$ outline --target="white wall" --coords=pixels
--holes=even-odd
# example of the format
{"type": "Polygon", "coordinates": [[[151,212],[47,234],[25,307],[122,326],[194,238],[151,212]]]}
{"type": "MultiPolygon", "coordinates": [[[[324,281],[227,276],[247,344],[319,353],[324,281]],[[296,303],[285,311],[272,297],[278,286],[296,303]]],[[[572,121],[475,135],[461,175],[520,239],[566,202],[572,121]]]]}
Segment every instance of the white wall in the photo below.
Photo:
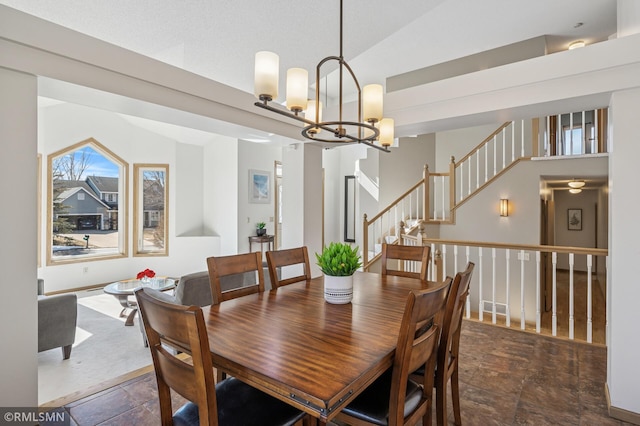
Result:
{"type": "Polygon", "coordinates": [[[205,184],[203,196],[204,204],[204,217],[205,235],[216,235],[220,237],[220,255],[229,255],[238,253],[238,201],[239,197],[238,188],[238,139],[221,136],[217,136],[213,141],[205,145],[204,150],[205,166],[203,171],[205,184]]]}
{"type": "Polygon", "coordinates": [[[0,187],[6,200],[12,200],[2,210],[0,224],[2,243],[0,258],[0,268],[3,272],[3,277],[0,281],[0,339],[2,343],[2,361],[0,365],[0,405],[7,407],[37,407],[37,330],[36,272],[37,212],[36,204],[37,182],[37,107],[36,102],[37,88],[36,77],[0,68],[0,143],[3,153],[0,157],[0,187]]]}
{"type": "Polygon", "coordinates": [[[640,140],[638,136],[638,117],[637,113],[640,109],[640,88],[616,93],[612,96],[610,114],[610,142],[611,152],[609,158],[610,180],[609,215],[610,215],[608,287],[607,303],[608,329],[607,337],[608,355],[608,369],[607,382],[612,407],[640,414],[640,365],[637,361],[640,348],[638,329],[640,322],[640,311],[637,306],[640,295],[640,286],[638,282],[637,262],[640,257],[640,248],[637,237],[640,233],[640,222],[636,214],[640,207],[640,200],[637,196],[637,179],[631,177],[637,176],[638,160],[640,153],[640,140]]]}
{"type": "MultiPolygon", "coordinates": [[[[238,140],[238,173],[237,182],[238,204],[238,224],[237,229],[238,253],[245,253],[249,251],[248,237],[256,235],[256,223],[265,221],[268,235],[273,235],[275,230],[275,220],[274,215],[275,195],[274,197],[275,183],[274,179],[275,161],[282,160],[282,149],[261,144],[238,140]],[[270,173],[270,187],[271,195],[269,203],[249,203],[249,173],[250,169],[266,172],[270,173]]],[[[257,252],[259,248],[254,244],[252,250],[257,252]]],[[[268,249],[265,244],[264,251],[268,249]]]]}
{"type": "Polygon", "coordinates": [[[448,172],[452,155],[458,161],[466,155],[475,147],[502,125],[502,123],[492,123],[486,125],[440,132],[436,133],[436,158],[434,164],[429,164],[430,172],[448,172]]]}
{"type": "MultiPolygon", "coordinates": [[[[554,190],[555,212],[555,238],[554,245],[560,246],[581,247],[591,248],[596,247],[596,209],[598,201],[598,189],[587,189],[578,194],[572,194],[567,190],[554,190]],[[582,209],[582,230],[568,230],[568,209],[582,209]]],[[[587,271],[586,257],[582,256],[575,256],[574,263],[574,269],[580,271],[587,271]]],[[[569,270],[568,254],[559,254],[557,268],[569,270]]]]}
{"type": "Polygon", "coordinates": [[[435,156],[436,150],[434,133],[413,138],[400,138],[398,148],[390,148],[391,153],[379,153],[379,160],[380,190],[379,208],[383,208],[387,206],[401,195],[409,188],[414,185],[423,178],[423,171],[425,164],[435,165],[435,156]]]}

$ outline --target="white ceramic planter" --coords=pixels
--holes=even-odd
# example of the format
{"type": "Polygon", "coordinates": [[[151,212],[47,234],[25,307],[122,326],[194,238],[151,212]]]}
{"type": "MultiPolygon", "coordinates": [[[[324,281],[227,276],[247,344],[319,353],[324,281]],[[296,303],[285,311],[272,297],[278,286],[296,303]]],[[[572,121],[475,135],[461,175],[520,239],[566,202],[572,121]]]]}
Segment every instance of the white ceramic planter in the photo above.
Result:
{"type": "Polygon", "coordinates": [[[328,303],[337,304],[345,304],[351,302],[353,295],[353,275],[347,276],[334,276],[324,275],[324,298],[328,303]]]}

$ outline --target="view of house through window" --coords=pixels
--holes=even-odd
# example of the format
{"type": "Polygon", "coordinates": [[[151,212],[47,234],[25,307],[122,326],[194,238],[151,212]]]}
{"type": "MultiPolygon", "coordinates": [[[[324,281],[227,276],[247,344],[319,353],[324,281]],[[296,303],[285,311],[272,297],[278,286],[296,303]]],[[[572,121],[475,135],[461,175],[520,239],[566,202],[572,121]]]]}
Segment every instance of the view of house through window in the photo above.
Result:
{"type": "Polygon", "coordinates": [[[79,260],[85,258],[118,256],[124,254],[124,247],[121,228],[124,219],[118,214],[123,208],[125,198],[121,188],[125,187],[122,181],[126,178],[126,164],[107,149],[93,139],[88,139],[49,156],[49,191],[50,243],[49,258],[50,262],[79,260]]]}
{"type": "Polygon", "coordinates": [[[168,165],[144,165],[134,164],[134,202],[135,220],[134,230],[135,240],[134,255],[168,255],[168,250],[166,237],[168,228],[167,201],[167,187],[168,165]]]}

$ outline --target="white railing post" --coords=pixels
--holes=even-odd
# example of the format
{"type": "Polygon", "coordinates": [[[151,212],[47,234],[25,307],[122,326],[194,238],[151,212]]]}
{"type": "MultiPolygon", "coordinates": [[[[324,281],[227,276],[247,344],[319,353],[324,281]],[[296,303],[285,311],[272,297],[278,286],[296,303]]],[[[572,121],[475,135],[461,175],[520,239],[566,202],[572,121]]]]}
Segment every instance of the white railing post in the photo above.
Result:
{"type": "Polygon", "coordinates": [[[506,256],[506,279],[505,283],[506,287],[506,306],[505,310],[506,318],[506,326],[509,327],[511,323],[510,318],[510,250],[507,248],[505,252],[506,256]]]}
{"type": "Polygon", "coordinates": [[[569,339],[573,340],[574,338],[574,284],[574,253],[569,253],[569,315],[569,339]]]}
{"type": "Polygon", "coordinates": [[[477,190],[480,186],[480,151],[478,151],[476,157],[476,164],[477,162],[476,169],[476,188],[477,190]]]}
{"type": "Polygon", "coordinates": [[[525,310],[525,287],[524,283],[525,275],[525,265],[524,261],[525,255],[525,251],[521,249],[520,254],[521,278],[520,282],[521,292],[521,297],[520,301],[521,307],[521,318],[520,325],[522,330],[525,330],[525,317],[526,319],[525,310]]]}
{"type": "MultiPolygon", "coordinates": [[[[506,128],[503,128],[502,135],[502,168],[503,170],[506,166],[506,128]]],[[[496,173],[494,171],[494,177],[496,173]]]]}
{"type": "Polygon", "coordinates": [[[541,252],[536,250],[536,332],[539,334],[541,331],[541,300],[540,296],[541,290],[541,278],[540,274],[541,262],[541,252]]]}
{"type": "MultiPolygon", "coordinates": [[[[498,135],[494,136],[493,145],[493,173],[492,177],[496,176],[497,171],[496,166],[497,168],[497,136],[498,135]]],[[[485,184],[487,181],[487,179],[485,179],[485,184]]],[[[503,136],[504,134],[504,128],[503,130],[503,136]]]]}
{"type": "MultiPolygon", "coordinates": [[[[521,157],[525,157],[525,151],[524,132],[524,120],[525,119],[521,120],[521,157]]],[[[538,151],[538,156],[539,154],[539,149],[538,151]]]]}
{"type": "Polygon", "coordinates": [[[492,247],[492,323],[496,325],[496,312],[497,314],[496,305],[496,249],[492,247]]]}
{"type": "Polygon", "coordinates": [[[557,253],[553,251],[552,256],[552,316],[552,335],[555,336],[557,335],[557,278],[556,274],[557,258],[557,253]]]}
{"type": "Polygon", "coordinates": [[[515,160],[515,121],[512,121],[511,124],[511,131],[512,129],[511,136],[511,162],[514,162],[515,160]]]}
{"type": "Polygon", "coordinates": [[[479,311],[479,321],[482,322],[483,320],[484,303],[482,297],[483,297],[483,293],[482,289],[483,285],[483,274],[482,247],[478,247],[479,255],[479,311]]]}
{"type": "MultiPolygon", "coordinates": [[[[467,297],[466,304],[466,317],[468,320],[471,316],[471,306],[470,297],[467,297]]],[[[466,263],[468,264],[470,261],[470,248],[468,245],[466,248],[466,263]]]]}
{"type": "Polygon", "coordinates": [[[592,344],[592,255],[588,254],[587,257],[587,342],[592,344]]]}
{"type": "Polygon", "coordinates": [[[442,258],[443,278],[447,276],[447,269],[446,265],[447,261],[447,253],[446,244],[443,244],[441,247],[442,258]]]}
{"type": "Polygon", "coordinates": [[[458,246],[456,245],[453,246],[454,254],[454,269],[453,273],[456,274],[458,270],[458,246]]]}

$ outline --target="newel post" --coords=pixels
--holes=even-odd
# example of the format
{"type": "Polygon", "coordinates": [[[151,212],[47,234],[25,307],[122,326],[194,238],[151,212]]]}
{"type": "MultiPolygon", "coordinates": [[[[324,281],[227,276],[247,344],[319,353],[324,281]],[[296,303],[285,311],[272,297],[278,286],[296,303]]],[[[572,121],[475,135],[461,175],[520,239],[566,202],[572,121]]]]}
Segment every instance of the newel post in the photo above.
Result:
{"type": "Polygon", "coordinates": [[[403,237],[405,233],[405,225],[404,221],[400,221],[398,225],[396,235],[398,243],[399,244],[404,244],[404,239],[403,237]]]}
{"type": "Polygon", "coordinates": [[[429,214],[430,210],[429,203],[429,169],[426,163],[423,170],[423,196],[424,202],[422,219],[427,222],[430,218],[429,214]]]}
{"type": "Polygon", "coordinates": [[[417,236],[417,246],[422,246],[424,245],[424,241],[426,238],[424,222],[423,220],[419,220],[418,223],[418,232],[416,238],[417,236]]]}
{"type": "Polygon", "coordinates": [[[438,282],[442,282],[443,278],[442,261],[442,255],[440,249],[437,249],[434,254],[434,260],[436,275],[436,281],[438,282]]]}

